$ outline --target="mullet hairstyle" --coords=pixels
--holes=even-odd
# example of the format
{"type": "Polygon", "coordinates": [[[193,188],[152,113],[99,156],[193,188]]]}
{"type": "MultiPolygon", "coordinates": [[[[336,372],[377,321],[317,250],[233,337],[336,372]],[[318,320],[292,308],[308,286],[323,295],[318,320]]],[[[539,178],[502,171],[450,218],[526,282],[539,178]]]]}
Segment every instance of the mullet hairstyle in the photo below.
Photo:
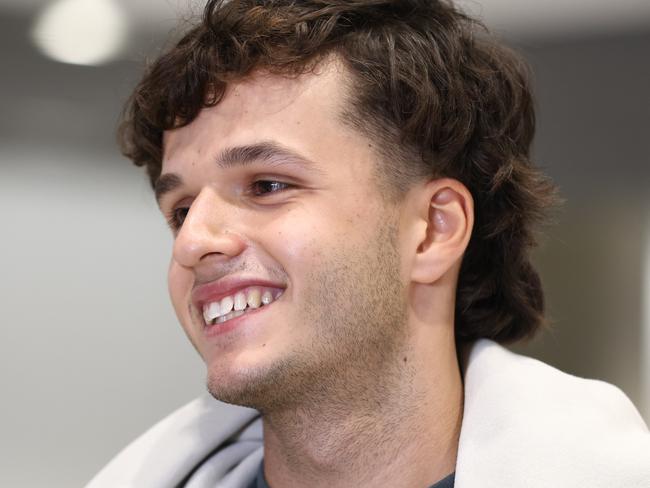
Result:
{"type": "Polygon", "coordinates": [[[540,279],[530,260],[537,227],[545,221],[549,209],[558,201],[556,187],[528,158],[536,121],[527,65],[513,52],[490,38],[484,26],[444,0],[209,0],[200,23],[187,32],[180,41],[149,66],[126,105],[118,133],[122,152],[138,166],[145,166],[153,187],[161,173],[163,131],[189,125],[203,108],[218,104],[228,84],[242,79],[257,69],[285,76],[296,76],[313,71],[332,54],[343,63],[349,75],[348,101],[342,120],[373,141],[380,161],[380,179],[390,196],[399,198],[415,180],[453,177],[469,188],[475,203],[475,226],[461,266],[456,298],[455,331],[459,343],[486,337],[504,344],[530,338],[545,325],[543,292],[540,279]]]}

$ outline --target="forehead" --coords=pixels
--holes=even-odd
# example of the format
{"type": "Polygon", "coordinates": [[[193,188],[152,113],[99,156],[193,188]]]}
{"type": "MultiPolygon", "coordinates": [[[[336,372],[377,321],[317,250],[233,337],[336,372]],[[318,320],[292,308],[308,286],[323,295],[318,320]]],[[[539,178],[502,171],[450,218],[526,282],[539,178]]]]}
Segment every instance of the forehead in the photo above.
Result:
{"type": "Polygon", "coordinates": [[[303,154],[310,159],[318,160],[323,156],[332,156],[333,146],[354,152],[354,145],[368,147],[366,140],[342,122],[341,115],[346,104],[347,76],[339,63],[329,62],[318,67],[316,72],[293,77],[288,77],[258,72],[239,82],[228,85],[223,97],[216,106],[202,110],[194,121],[185,127],[165,132],[163,139],[163,173],[178,172],[189,161],[197,161],[209,155],[215,155],[225,148],[253,144],[259,141],[274,141],[303,154]]]}

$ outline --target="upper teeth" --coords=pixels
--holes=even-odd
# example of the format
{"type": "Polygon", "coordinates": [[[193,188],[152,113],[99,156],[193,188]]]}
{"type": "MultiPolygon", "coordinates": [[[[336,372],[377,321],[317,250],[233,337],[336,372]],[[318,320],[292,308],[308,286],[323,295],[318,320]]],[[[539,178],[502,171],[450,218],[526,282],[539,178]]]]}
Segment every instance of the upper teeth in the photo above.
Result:
{"type": "Polygon", "coordinates": [[[234,311],[243,311],[247,309],[256,309],[263,305],[268,305],[276,299],[282,294],[281,290],[256,287],[250,287],[236,293],[236,294],[224,297],[220,300],[209,303],[203,304],[203,316],[206,323],[209,324],[221,317],[227,319],[226,315],[230,314],[234,311]]]}

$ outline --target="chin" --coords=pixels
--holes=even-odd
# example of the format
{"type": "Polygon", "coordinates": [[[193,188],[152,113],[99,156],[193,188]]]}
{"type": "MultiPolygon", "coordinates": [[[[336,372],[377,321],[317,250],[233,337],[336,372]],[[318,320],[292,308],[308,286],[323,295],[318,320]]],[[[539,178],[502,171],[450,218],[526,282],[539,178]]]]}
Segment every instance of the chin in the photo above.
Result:
{"type": "Polygon", "coordinates": [[[287,407],[295,401],[297,396],[296,382],[300,382],[299,366],[291,361],[285,360],[266,365],[259,365],[244,367],[236,367],[232,366],[224,368],[223,364],[208,369],[207,378],[207,391],[216,399],[223,402],[252,408],[264,413],[287,407]]]}

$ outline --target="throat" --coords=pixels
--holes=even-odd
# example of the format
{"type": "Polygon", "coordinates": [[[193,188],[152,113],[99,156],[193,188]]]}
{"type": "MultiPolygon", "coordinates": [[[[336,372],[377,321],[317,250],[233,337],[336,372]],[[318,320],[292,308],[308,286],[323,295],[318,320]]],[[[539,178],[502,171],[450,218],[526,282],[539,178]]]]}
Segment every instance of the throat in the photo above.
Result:
{"type": "Polygon", "coordinates": [[[444,404],[434,405],[413,390],[411,398],[374,396],[363,390],[359,391],[355,402],[342,402],[336,399],[264,415],[265,470],[271,486],[296,487],[302,486],[335,488],[339,487],[383,485],[387,479],[400,480],[400,486],[429,486],[454,470],[462,413],[462,388],[444,404]]]}
{"type": "MultiPolygon", "coordinates": [[[[400,429],[396,427],[400,420],[394,417],[388,420],[369,413],[357,414],[330,411],[326,412],[322,411],[315,415],[311,412],[298,412],[285,416],[274,416],[264,422],[265,453],[278,453],[279,463],[291,474],[290,479],[301,480],[301,484],[289,484],[286,479],[277,483],[278,486],[336,486],[344,480],[350,483],[350,474],[354,473],[359,479],[353,486],[369,486],[370,472],[375,471],[377,461],[396,457],[399,446],[404,443],[398,439],[400,429]]],[[[270,465],[275,464],[272,458],[264,462],[270,465]]]]}

